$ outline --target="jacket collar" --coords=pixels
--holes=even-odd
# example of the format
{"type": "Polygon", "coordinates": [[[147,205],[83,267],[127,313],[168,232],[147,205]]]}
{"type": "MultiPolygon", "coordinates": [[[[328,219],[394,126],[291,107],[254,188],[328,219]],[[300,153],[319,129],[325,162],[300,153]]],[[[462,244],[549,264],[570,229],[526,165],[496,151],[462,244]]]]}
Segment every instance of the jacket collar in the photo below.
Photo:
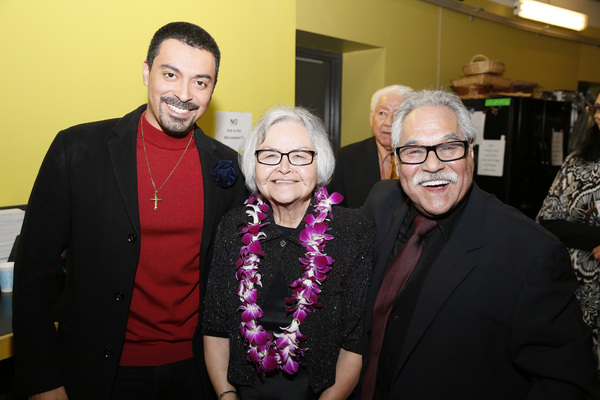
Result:
{"type": "MultiPolygon", "coordinates": [[[[118,121],[112,129],[114,136],[108,143],[113,165],[113,169],[121,195],[131,223],[139,233],[140,226],[139,217],[137,183],[136,146],[137,129],[141,115],[148,106],[144,104],[126,115],[118,121]]],[[[202,170],[204,193],[217,193],[220,189],[213,180],[211,172],[214,166],[219,160],[216,143],[204,134],[200,128],[196,126],[194,132],[195,143],[199,153],[202,170]]],[[[215,212],[220,196],[213,195],[204,197],[204,224],[211,227],[215,220],[215,212]]],[[[202,241],[211,239],[203,236],[202,241]]],[[[203,231],[210,233],[210,229],[203,231]]]]}
{"type": "Polygon", "coordinates": [[[474,184],[463,214],[454,228],[449,240],[435,262],[420,293],[405,340],[399,362],[398,374],[402,367],[445,303],[457,287],[477,266],[483,245],[485,218],[485,194],[474,184]]]}

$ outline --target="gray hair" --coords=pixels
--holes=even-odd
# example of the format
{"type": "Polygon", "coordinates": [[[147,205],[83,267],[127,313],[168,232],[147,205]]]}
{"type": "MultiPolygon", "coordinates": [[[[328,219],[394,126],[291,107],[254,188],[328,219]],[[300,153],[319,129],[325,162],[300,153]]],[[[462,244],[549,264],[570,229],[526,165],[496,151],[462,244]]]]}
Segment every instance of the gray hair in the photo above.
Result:
{"type": "Polygon", "coordinates": [[[407,86],[399,85],[392,85],[384,87],[378,90],[372,95],[370,109],[370,113],[372,114],[380,101],[381,97],[386,96],[391,94],[395,96],[401,97],[405,97],[409,93],[413,92],[413,89],[407,86]]]}
{"type": "Polygon", "coordinates": [[[404,120],[409,113],[418,108],[425,106],[440,106],[447,107],[456,115],[460,131],[464,138],[469,141],[474,140],[476,135],[473,126],[470,113],[458,96],[452,93],[439,90],[423,90],[409,94],[396,111],[394,117],[394,121],[392,125],[392,147],[395,148],[400,145],[404,120]]]}
{"type": "Polygon", "coordinates": [[[291,107],[284,105],[277,105],[266,111],[255,124],[250,134],[246,138],[243,143],[238,157],[240,167],[245,178],[245,182],[248,189],[253,193],[257,193],[257,186],[255,180],[255,169],[256,163],[255,152],[259,144],[264,142],[268,130],[274,125],[280,122],[287,121],[291,121],[299,123],[305,127],[308,133],[310,139],[316,150],[317,156],[314,162],[317,162],[317,186],[324,186],[328,184],[332,176],[335,166],[335,157],[324,125],[320,118],[312,114],[306,109],[302,107],[291,107]]]}

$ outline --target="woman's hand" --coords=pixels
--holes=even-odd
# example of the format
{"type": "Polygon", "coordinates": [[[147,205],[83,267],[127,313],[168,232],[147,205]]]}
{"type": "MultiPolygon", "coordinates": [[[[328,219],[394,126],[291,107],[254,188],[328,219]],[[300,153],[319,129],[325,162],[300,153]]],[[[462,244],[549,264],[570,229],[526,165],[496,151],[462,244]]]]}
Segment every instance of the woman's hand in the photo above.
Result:
{"type": "Polygon", "coordinates": [[[348,398],[356,386],[358,382],[362,364],[362,355],[344,350],[345,349],[340,349],[339,357],[338,358],[336,368],[335,384],[324,391],[319,398],[321,400],[343,400],[348,398]]]}
{"type": "Polygon", "coordinates": [[[222,400],[229,400],[237,398],[237,394],[233,385],[227,380],[227,372],[229,360],[229,339],[204,335],[205,361],[209,377],[217,395],[222,400]]]}
{"type": "Polygon", "coordinates": [[[599,260],[600,262],[600,246],[598,246],[592,249],[592,254],[595,260],[599,260]]]}
{"type": "Polygon", "coordinates": [[[34,395],[27,398],[30,400],[68,400],[68,397],[66,393],[64,386],[45,392],[34,395]]]}

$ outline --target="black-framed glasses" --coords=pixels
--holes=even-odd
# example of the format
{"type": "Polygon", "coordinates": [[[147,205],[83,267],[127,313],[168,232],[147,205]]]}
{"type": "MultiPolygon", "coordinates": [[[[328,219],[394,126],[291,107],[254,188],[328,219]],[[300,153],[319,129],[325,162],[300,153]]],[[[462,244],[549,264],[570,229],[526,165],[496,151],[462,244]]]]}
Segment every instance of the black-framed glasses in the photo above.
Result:
{"type": "Polygon", "coordinates": [[[295,166],[303,166],[311,164],[313,162],[316,151],[308,150],[296,150],[285,153],[280,152],[276,150],[262,149],[264,150],[256,150],[255,153],[257,161],[261,164],[268,165],[277,165],[282,161],[283,156],[287,156],[289,163],[295,166]]]}
{"type": "Polygon", "coordinates": [[[434,152],[440,161],[447,162],[457,160],[462,158],[466,155],[469,144],[469,141],[463,140],[465,141],[452,141],[441,143],[437,145],[431,146],[412,145],[397,147],[395,151],[400,161],[405,164],[420,164],[426,161],[430,151],[434,152]]]}

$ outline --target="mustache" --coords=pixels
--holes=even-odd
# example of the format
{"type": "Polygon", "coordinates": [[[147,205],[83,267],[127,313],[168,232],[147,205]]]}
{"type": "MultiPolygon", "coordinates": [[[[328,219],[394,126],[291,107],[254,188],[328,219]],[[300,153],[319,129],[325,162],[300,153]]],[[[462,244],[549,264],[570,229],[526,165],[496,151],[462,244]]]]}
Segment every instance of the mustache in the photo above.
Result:
{"type": "Polygon", "coordinates": [[[161,101],[165,102],[180,108],[188,110],[196,110],[200,108],[198,104],[187,102],[184,103],[175,97],[165,96],[161,96],[161,101]]]}
{"type": "Polygon", "coordinates": [[[422,173],[413,177],[413,186],[417,186],[424,182],[438,180],[449,181],[455,184],[458,180],[458,174],[453,171],[442,171],[435,173],[422,173]]]}

